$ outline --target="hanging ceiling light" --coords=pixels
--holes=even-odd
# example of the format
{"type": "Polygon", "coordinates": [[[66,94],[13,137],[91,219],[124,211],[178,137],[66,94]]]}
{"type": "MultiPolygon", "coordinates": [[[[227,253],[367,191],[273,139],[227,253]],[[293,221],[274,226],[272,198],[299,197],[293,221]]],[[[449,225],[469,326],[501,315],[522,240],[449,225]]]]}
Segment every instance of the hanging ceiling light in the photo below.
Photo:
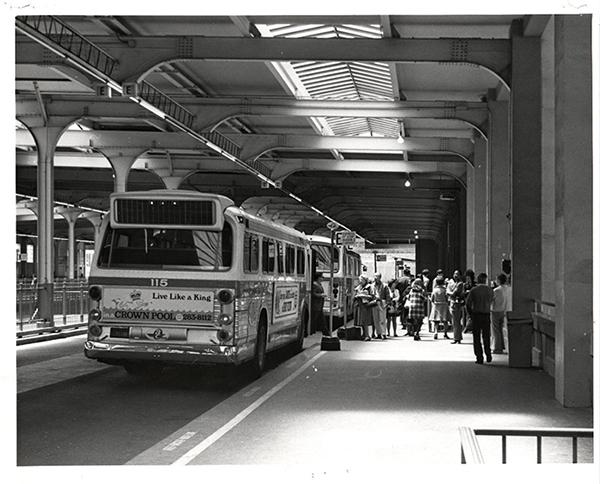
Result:
{"type": "Polygon", "coordinates": [[[407,175],[406,179],[404,183],[404,185],[406,188],[410,188],[412,184],[410,174],[407,173],[407,175]]]}
{"type": "Polygon", "coordinates": [[[403,121],[398,121],[398,135],[397,142],[401,144],[405,142],[404,135],[405,137],[405,133],[403,121]]]}

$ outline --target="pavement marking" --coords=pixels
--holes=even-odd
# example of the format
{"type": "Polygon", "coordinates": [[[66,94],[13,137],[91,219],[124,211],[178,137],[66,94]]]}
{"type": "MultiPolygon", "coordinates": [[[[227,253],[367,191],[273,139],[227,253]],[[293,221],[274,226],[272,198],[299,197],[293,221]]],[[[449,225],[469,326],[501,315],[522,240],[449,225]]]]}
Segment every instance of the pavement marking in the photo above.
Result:
{"type": "Polygon", "coordinates": [[[195,435],[196,435],[196,432],[187,432],[163,448],[163,451],[171,451],[175,450],[186,441],[188,440],[195,435]]]}
{"type": "Polygon", "coordinates": [[[321,351],[306,362],[297,370],[266,393],[230,420],[224,425],[170,465],[186,465],[199,455],[228,432],[234,428],[255,410],[292,381],[308,367],[326,352],[321,351]]]}
{"type": "Polygon", "coordinates": [[[249,397],[251,396],[259,390],[260,390],[261,387],[259,386],[257,386],[252,388],[243,394],[244,397],[249,397]]]}

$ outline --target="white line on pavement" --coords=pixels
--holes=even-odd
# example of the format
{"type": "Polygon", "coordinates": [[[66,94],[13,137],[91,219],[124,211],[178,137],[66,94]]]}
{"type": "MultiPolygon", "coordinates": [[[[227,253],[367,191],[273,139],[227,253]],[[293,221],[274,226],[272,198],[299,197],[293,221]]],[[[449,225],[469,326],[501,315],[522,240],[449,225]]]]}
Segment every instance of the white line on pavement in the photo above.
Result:
{"type": "Polygon", "coordinates": [[[163,448],[164,451],[172,451],[183,444],[184,442],[188,440],[196,434],[196,432],[187,432],[180,437],[163,448]]]}
{"type": "Polygon", "coordinates": [[[261,387],[259,386],[255,386],[243,394],[244,397],[249,397],[251,396],[259,390],[260,390],[261,387]]]}
{"type": "Polygon", "coordinates": [[[171,464],[173,465],[186,465],[199,455],[228,432],[234,428],[254,411],[279,391],[287,385],[326,352],[321,351],[305,363],[297,370],[258,399],[245,409],[239,413],[219,429],[205,439],[178,459],[171,464]]]}

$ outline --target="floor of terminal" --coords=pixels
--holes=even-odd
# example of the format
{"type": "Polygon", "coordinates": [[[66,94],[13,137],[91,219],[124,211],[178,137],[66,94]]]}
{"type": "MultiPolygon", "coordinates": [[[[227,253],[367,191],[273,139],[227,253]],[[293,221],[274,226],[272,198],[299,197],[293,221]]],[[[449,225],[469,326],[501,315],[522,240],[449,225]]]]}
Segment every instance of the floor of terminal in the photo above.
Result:
{"type": "MultiPolygon", "coordinates": [[[[271,370],[260,380],[248,386],[132,460],[131,464],[253,464],[365,466],[403,462],[407,464],[457,464],[461,461],[458,427],[486,428],[593,427],[593,409],[565,409],[555,400],[553,379],[541,370],[509,368],[507,355],[495,355],[491,364],[475,365],[471,335],[466,335],[462,345],[454,345],[443,339],[436,340],[426,332],[419,343],[408,337],[369,341],[342,341],[342,351],[320,352],[318,334],[307,339],[303,353],[271,370]]],[[[508,463],[536,463],[535,438],[508,437],[508,463]]],[[[571,443],[569,439],[544,438],[544,462],[570,462],[571,443]]],[[[501,463],[500,437],[479,437],[486,463],[501,463]]],[[[588,463],[593,460],[592,442],[588,439],[579,444],[579,462],[588,463]]]]}

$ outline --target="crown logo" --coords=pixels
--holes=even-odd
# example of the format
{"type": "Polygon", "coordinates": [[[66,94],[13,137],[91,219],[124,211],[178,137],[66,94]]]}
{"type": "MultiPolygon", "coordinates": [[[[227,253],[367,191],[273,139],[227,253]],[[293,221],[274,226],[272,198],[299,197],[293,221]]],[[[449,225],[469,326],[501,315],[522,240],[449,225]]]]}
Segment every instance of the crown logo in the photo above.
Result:
{"type": "Polygon", "coordinates": [[[137,289],[135,289],[130,293],[130,297],[132,301],[137,301],[141,299],[141,291],[137,289]]]}

